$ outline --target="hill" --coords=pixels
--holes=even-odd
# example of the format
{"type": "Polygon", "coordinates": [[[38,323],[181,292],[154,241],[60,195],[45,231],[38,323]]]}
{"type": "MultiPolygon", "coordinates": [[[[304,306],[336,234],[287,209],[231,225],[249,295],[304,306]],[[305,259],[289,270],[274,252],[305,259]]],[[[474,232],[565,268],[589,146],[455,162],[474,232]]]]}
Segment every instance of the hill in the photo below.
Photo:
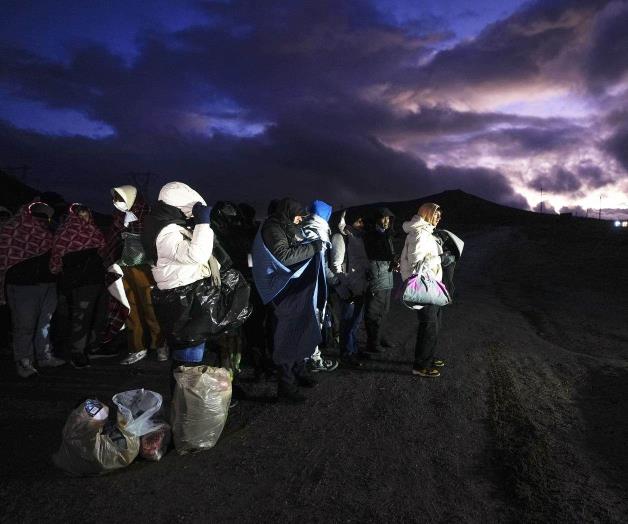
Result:
{"type": "Polygon", "coordinates": [[[0,193],[0,205],[5,207],[14,212],[24,203],[29,201],[41,192],[22,182],[16,178],[0,170],[0,186],[2,190],[0,193]]]}
{"type": "Polygon", "coordinates": [[[512,226],[520,225],[553,224],[567,220],[572,220],[608,228],[608,221],[601,221],[568,215],[544,214],[505,206],[456,189],[401,202],[382,202],[350,208],[362,210],[371,213],[378,207],[384,206],[390,209],[396,215],[398,223],[408,220],[416,213],[420,205],[427,202],[435,202],[443,208],[443,227],[463,227],[471,225],[505,225],[512,226]]]}

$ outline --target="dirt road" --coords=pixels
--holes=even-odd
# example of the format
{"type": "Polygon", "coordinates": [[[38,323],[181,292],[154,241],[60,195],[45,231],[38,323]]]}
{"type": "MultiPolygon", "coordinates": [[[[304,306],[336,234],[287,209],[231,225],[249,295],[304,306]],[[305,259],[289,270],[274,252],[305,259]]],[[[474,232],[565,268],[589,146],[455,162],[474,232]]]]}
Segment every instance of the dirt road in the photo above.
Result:
{"type": "Polygon", "coordinates": [[[17,382],[9,361],[4,362],[1,385],[3,430],[0,522],[80,521],[177,522],[504,522],[516,521],[587,522],[622,522],[628,514],[628,456],[624,444],[628,435],[626,399],[628,377],[626,324],[591,334],[568,308],[579,308],[569,279],[556,285],[562,293],[549,312],[537,306],[548,290],[530,291],[526,264],[535,256],[537,240],[514,228],[465,233],[466,250],[456,275],[459,297],[445,312],[439,355],[447,360],[441,379],[420,379],[410,375],[416,320],[414,312],[395,305],[387,335],[397,346],[358,370],[340,370],[323,377],[303,407],[272,402],[274,383],[245,384],[253,397],[233,409],[221,441],[213,450],[180,457],[173,451],[157,464],[138,461],[125,470],[102,478],[70,479],[52,467],[49,458],[59,444],[61,429],[71,406],[88,395],[108,400],[115,392],[142,386],[167,393],[167,365],[146,361],[129,370],[114,365],[97,365],[84,372],[65,368],[44,373],[36,382],[17,382]],[[597,338],[600,352],[591,351],[589,341],[597,338]]]}

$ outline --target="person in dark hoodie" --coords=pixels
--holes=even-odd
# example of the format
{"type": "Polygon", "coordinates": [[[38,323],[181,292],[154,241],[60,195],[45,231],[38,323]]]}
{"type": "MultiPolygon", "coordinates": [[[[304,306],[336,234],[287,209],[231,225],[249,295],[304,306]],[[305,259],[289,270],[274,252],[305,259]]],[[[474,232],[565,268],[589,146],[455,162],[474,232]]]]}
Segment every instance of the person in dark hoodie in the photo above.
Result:
{"type": "Polygon", "coordinates": [[[371,353],[382,353],[381,343],[382,326],[390,308],[391,294],[394,282],[393,271],[397,264],[395,250],[392,237],[392,222],[395,215],[388,209],[383,207],[377,209],[372,222],[367,227],[364,238],[365,249],[369,260],[368,285],[365,297],[365,323],[367,335],[367,345],[366,352],[371,353]]]}
{"type": "Polygon", "coordinates": [[[334,287],[340,302],[340,350],[341,362],[346,366],[359,368],[362,364],[359,359],[366,356],[358,349],[357,338],[358,330],[363,317],[364,307],[364,297],[367,285],[367,276],[369,264],[364,245],[364,213],[355,209],[347,209],[338,227],[339,232],[333,235],[331,240],[332,244],[330,259],[330,267],[338,283],[334,287]]]}
{"type": "Polygon", "coordinates": [[[57,358],[53,355],[50,339],[50,322],[57,305],[56,276],[50,272],[49,265],[53,236],[50,226],[54,211],[48,204],[35,200],[20,209],[19,213],[4,225],[0,231],[0,304],[8,303],[11,312],[13,336],[12,341],[17,373],[22,379],[38,374],[34,364],[35,356],[39,367],[55,367],[65,364],[64,360],[57,358]]]}
{"type": "Polygon", "coordinates": [[[311,357],[321,340],[321,334],[317,309],[322,310],[326,297],[324,264],[321,254],[323,243],[320,239],[309,242],[297,239],[298,227],[307,212],[299,202],[289,198],[278,200],[273,207],[273,213],[263,224],[255,240],[253,248],[253,277],[263,302],[272,306],[273,359],[278,369],[278,396],[292,402],[302,402],[307,398],[299,391],[298,387],[311,387],[316,384],[307,371],[305,359],[311,357]]]}
{"type": "Polygon", "coordinates": [[[97,351],[100,346],[105,319],[104,313],[105,299],[104,277],[105,273],[102,259],[97,251],[105,246],[105,239],[103,234],[94,222],[90,209],[75,202],[69,207],[66,219],[55,233],[51,252],[50,269],[53,274],[60,274],[60,291],[66,298],[69,308],[70,323],[68,336],[71,352],[71,364],[78,369],[89,366],[88,356],[100,356],[97,351]]]}

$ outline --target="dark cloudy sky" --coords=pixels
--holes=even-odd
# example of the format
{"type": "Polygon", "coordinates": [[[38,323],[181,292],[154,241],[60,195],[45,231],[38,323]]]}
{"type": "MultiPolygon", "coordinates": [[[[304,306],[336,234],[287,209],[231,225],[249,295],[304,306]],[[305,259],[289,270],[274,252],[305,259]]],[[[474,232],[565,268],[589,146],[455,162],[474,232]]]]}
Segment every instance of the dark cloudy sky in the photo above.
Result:
{"type": "Polygon", "coordinates": [[[161,184],[176,179],[191,183],[211,201],[218,199],[247,200],[262,208],[271,197],[291,195],[306,201],[318,196],[337,205],[413,198],[455,187],[518,208],[534,208],[544,195],[547,208],[597,208],[601,202],[606,209],[628,209],[628,0],[585,0],[525,2],[513,0],[371,0],[315,0],[304,2],[279,0],[149,1],[109,0],[105,2],[3,0],[0,21],[0,168],[28,164],[27,182],[105,209],[110,186],[130,181],[135,173],[151,173],[149,187],[153,197],[161,184]]]}

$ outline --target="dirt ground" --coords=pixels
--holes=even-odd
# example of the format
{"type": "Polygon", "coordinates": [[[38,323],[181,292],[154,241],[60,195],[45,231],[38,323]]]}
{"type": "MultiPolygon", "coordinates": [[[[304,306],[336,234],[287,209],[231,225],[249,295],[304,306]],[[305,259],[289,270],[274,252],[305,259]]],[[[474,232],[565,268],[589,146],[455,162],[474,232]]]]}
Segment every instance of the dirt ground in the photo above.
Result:
{"type": "Polygon", "coordinates": [[[506,227],[460,232],[467,245],[456,275],[458,300],[446,309],[438,354],[448,362],[440,379],[422,379],[410,375],[416,326],[415,313],[396,304],[391,313],[386,335],[397,346],[358,370],[341,369],[322,377],[303,406],[274,402],[274,382],[243,383],[252,398],[233,408],[218,446],[202,453],[180,456],[172,451],[159,463],[135,462],[128,468],[105,477],[75,479],[53,468],[50,457],[60,443],[61,429],[70,410],[81,398],[96,397],[108,401],[115,392],[144,386],[168,395],[168,365],[148,360],[130,368],[98,363],[86,371],[65,367],[44,372],[36,381],[18,381],[8,356],[0,370],[2,436],[1,443],[0,522],[19,522],[437,522],[625,522],[628,511],[628,273],[628,238],[614,233],[586,229],[567,223],[534,229],[506,227]]]}

